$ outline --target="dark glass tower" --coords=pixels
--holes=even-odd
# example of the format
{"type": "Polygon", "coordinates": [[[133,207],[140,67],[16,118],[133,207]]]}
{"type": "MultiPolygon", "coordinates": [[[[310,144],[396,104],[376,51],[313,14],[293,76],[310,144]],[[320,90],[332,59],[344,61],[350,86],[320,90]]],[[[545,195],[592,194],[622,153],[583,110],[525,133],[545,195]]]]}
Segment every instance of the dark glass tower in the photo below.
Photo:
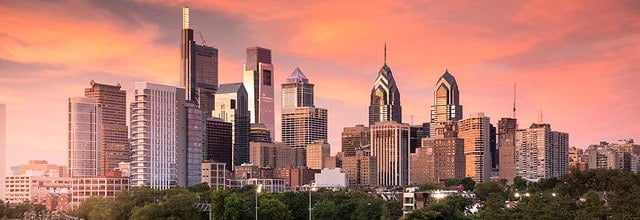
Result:
{"type": "Polygon", "coordinates": [[[385,48],[385,61],[383,66],[379,71],[370,95],[371,99],[369,109],[369,126],[377,122],[390,121],[394,121],[402,124],[402,111],[400,101],[400,93],[397,87],[390,68],[386,63],[386,45],[385,48]]]}

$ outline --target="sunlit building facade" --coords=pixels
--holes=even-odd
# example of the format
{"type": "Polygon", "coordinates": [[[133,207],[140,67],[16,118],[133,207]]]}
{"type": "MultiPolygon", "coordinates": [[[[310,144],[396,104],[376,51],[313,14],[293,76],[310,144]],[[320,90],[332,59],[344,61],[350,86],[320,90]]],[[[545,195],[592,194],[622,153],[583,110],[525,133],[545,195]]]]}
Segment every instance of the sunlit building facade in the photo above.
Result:
{"type": "Polygon", "coordinates": [[[562,132],[552,131],[549,124],[532,124],[529,128],[516,130],[515,143],[516,159],[515,163],[516,171],[516,175],[528,179],[538,179],[543,178],[558,177],[568,172],[569,163],[568,148],[568,134],[562,132]]]}
{"type": "Polygon", "coordinates": [[[282,142],[288,146],[299,148],[303,148],[317,140],[327,140],[328,129],[327,126],[327,109],[311,107],[301,107],[293,109],[283,109],[281,120],[282,134],[282,142]]]}
{"type": "Polygon", "coordinates": [[[385,61],[384,65],[379,71],[370,94],[369,119],[369,126],[372,126],[375,122],[394,121],[402,124],[402,109],[400,101],[400,93],[392,74],[392,71],[385,61]]]}
{"type": "Polygon", "coordinates": [[[400,123],[393,121],[386,121],[384,122],[378,122],[372,125],[371,126],[371,156],[376,157],[377,161],[377,186],[403,186],[408,184],[409,180],[409,144],[410,138],[409,125],[400,123]]]}
{"type": "Polygon", "coordinates": [[[458,86],[454,76],[446,70],[444,74],[439,78],[435,86],[436,90],[434,93],[434,104],[431,108],[430,136],[436,136],[436,128],[439,123],[450,121],[458,121],[462,119],[463,109],[459,102],[459,95],[458,86]]]}
{"type": "Polygon", "coordinates": [[[221,84],[215,96],[215,109],[212,114],[213,116],[221,119],[226,122],[232,123],[232,141],[233,145],[232,152],[232,157],[233,163],[229,167],[249,162],[249,146],[250,124],[250,113],[248,109],[248,96],[244,86],[242,83],[231,83],[229,84],[221,84]]]}
{"type": "Polygon", "coordinates": [[[321,170],[324,166],[326,160],[330,155],[330,147],[329,143],[325,140],[318,140],[313,143],[306,146],[306,166],[311,169],[316,169],[321,170]]]}
{"type": "Polygon", "coordinates": [[[464,139],[465,171],[466,177],[470,177],[477,182],[485,182],[489,181],[492,173],[491,164],[490,139],[490,118],[485,116],[483,113],[474,113],[476,114],[471,114],[469,118],[462,120],[458,122],[458,137],[464,139]]]}
{"type": "Polygon", "coordinates": [[[369,127],[362,125],[357,125],[353,127],[347,127],[343,128],[343,131],[341,135],[342,151],[345,156],[355,156],[357,150],[367,147],[369,147],[370,143],[370,132],[369,127]]]}
{"type": "Polygon", "coordinates": [[[274,69],[271,58],[271,50],[269,49],[258,47],[249,47],[246,51],[246,61],[244,67],[244,72],[243,83],[248,95],[248,108],[251,114],[250,119],[250,123],[263,123],[271,133],[271,139],[274,139],[275,127],[274,94],[274,69]]]}
{"type": "Polygon", "coordinates": [[[517,120],[513,118],[503,118],[499,120],[497,130],[496,136],[497,142],[497,147],[499,150],[499,177],[502,179],[506,179],[511,184],[516,176],[515,161],[515,135],[517,128],[517,120]]]}
{"type": "Polygon", "coordinates": [[[80,176],[95,176],[99,175],[102,168],[101,157],[102,159],[101,144],[101,126],[102,106],[93,99],[82,97],[73,97],[68,99],[68,153],[69,151],[68,164],[69,174],[71,177],[80,176]]]}
{"type": "Polygon", "coordinates": [[[297,67],[291,74],[290,74],[286,80],[286,82],[282,84],[282,102],[281,104],[283,109],[302,107],[314,107],[314,84],[309,83],[309,81],[302,71],[297,67]]]}

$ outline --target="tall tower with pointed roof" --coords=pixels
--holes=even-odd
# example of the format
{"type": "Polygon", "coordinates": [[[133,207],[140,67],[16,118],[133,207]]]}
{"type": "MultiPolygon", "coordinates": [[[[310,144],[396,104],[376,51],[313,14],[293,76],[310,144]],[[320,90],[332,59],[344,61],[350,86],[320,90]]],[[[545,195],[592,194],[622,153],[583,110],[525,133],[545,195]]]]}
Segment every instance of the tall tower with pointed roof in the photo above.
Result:
{"type": "Polygon", "coordinates": [[[309,83],[309,81],[302,71],[297,67],[287,78],[286,82],[282,84],[282,109],[290,108],[303,107],[314,107],[314,84],[309,83]]]}
{"type": "Polygon", "coordinates": [[[371,99],[369,109],[369,126],[377,122],[390,121],[395,121],[402,124],[402,109],[400,103],[400,93],[397,87],[390,68],[386,63],[386,43],[385,46],[385,52],[384,65],[379,71],[370,95],[371,99]]]}
{"type": "Polygon", "coordinates": [[[456,122],[462,119],[463,109],[459,102],[459,95],[458,86],[454,76],[446,70],[444,74],[440,77],[435,86],[436,90],[434,93],[434,103],[431,107],[430,136],[433,137],[436,135],[436,127],[440,124],[446,122],[456,122]]]}

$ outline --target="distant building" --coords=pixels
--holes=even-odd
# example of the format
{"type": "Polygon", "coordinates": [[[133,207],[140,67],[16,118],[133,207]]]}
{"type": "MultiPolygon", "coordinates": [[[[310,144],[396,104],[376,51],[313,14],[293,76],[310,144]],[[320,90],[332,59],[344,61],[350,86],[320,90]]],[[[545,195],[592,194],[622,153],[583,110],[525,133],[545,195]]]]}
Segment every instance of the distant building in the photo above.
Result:
{"type": "Polygon", "coordinates": [[[284,168],[287,165],[298,166],[302,166],[306,163],[304,154],[306,153],[304,148],[293,148],[285,145],[281,143],[272,143],[254,142],[250,142],[250,162],[261,167],[270,167],[274,169],[284,168]]]}
{"type": "Polygon", "coordinates": [[[48,193],[68,193],[71,187],[69,177],[53,177],[21,175],[9,175],[4,178],[3,184],[6,190],[3,200],[5,202],[16,204],[27,202],[34,204],[39,204],[43,203],[45,198],[48,193]]]}
{"type": "Polygon", "coordinates": [[[568,154],[568,134],[560,132],[552,131],[549,124],[532,124],[529,128],[517,130],[515,140],[516,164],[515,162],[516,172],[516,176],[520,176],[527,179],[538,179],[543,178],[558,177],[563,174],[568,172],[569,161],[568,154]]]}
{"type": "Polygon", "coordinates": [[[289,109],[301,107],[314,107],[314,84],[309,83],[308,79],[297,66],[296,69],[287,77],[286,82],[282,84],[282,109],[289,109]]]}
{"type": "Polygon", "coordinates": [[[107,198],[111,199],[115,198],[116,194],[123,190],[129,189],[129,178],[125,177],[113,176],[106,175],[108,176],[94,177],[78,177],[72,178],[71,189],[72,194],[71,201],[72,209],[77,209],[81,203],[90,198],[95,197],[107,198]]]}
{"type": "Polygon", "coordinates": [[[436,84],[434,94],[434,103],[431,107],[430,136],[436,136],[436,128],[439,123],[447,122],[451,121],[455,122],[462,119],[463,109],[459,102],[459,92],[457,83],[454,76],[447,71],[439,78],[436,84]]]}
{"type": "Polygon", "coordinates": [[[323,168],[320,173],[315,173],[315,186],[319,188],[328,188],[336,190],[343,189],[349,187],[348,182],[347,173],[341,168],[337,168],[333,169],[323,168]]]}
{"type": "Polygon", "coordinates": [[[637,164],[638,158],[634,155],[626,151],[619,149],[616,144],[610,144],[606,142],[602,142],[598,145],[590,145],[586,151],[587,157],[587,165],[588,169],[618,169],[627,172],[631,172],[635,173],[639,170],[637,169],[638,163],[637,164]]]}
{"type": "Polygon", "coordinates": [[[461,179],[465,177],[465,165],[464,140],[457,137],[457,130],[456,123],[449,123],[447,126],[447,131],[435,137],[425,138],[422,139],[422,147],[417,149],[416,152],[410,155],[411,163],[410,171],[411,183],[416,184],[422,184],[427,182],[438,183],[442,180],[453,178],[461,179]]]}
{"type": "Polygon", "coordinates": [[[233,124],[218,118],[207,118],[207,145],[205,148],[205,160],[220,163],[224,163],[227,169],[232,169],[233,163],[233,141],[232,143],[233,124]]]}
{"type": "Polygon", "coordinates": [[[501,118],[498,123],[498,126],[496,134],[497,136],[497,141],[496,145],[499,150],[499,162],[498,160],[499,168],[499,178],[506,179],[508,183],[513,183],[514,178],[516,177],[515,158],[515,136],[517,128],[517,120],[512,118],[501,118]]]}
{"type": "Polygon", "coordinates": [[[341,135],[342,146],[342,151],[345,156],[355,156],[357,150],[370,145],[370,132],[369,127],[365,127],[364,125],[357,125],[353,127],[347,127],[343,128],[343,131],[341,135]]]}
{"type": "Polygon", "coordinates": [[[349,183],[349,187],[356,188],[373,187],[377,186],[377,160],[375,156],[371,156],[371,153],[369,148],[365,149],[361,149],[357,150],[355,156],[344,156],[340,155],[339,158],[340,163],[337,167],[335,164],[331,167],[325,167],[328,168],[333,168],[340,167],[344,169],[347,174],[348,179],[349,183]]]}
{"type": "Polygon", "coordinates": [[[126,91],[121,89],[120,84],[114,85],[100,84],[91,79],[91,87],[85,89],[85,96],[94,100],[103,109],[99,113],[100,135],[100,158],[99,160],[101,169],[98,175],[104,175],[118,167],[119,162],[129,162],[131,158],[130,153],[130,145],[128,137],[128,128],[126,122],[126,91]]]}
{"type": "MultiPolygon", "coordinates": [[[[231,136],[233,145],[232,152],[233,158],[232,158],[234,166],[249,162],[249,151],[250,119],[250,113],[248,107],[248,95],[242,83],[233,83],[229,84],[221,84],[215,96],[215,109],[212,114],[214,116],[232,124],[232,132],[231,136]]],[[[214,157],[215,152],[210,152],[209,157],[214,157]]],[[[227,166],[232,168],[232,165],[227,166]]],[[[208,158],[207,159],[212,160],[212,158],[208,158]]]]}
{"type": "Polygon", "coordinates": [[[259,186],[262,193],[280,193],[286,191],[286,187],[283,179],[263,179],[252,178],[248,179],[229,179],[229,188],[234,189],[241,189],[248,185],[259,186]]]}
{"type": "Polygon", "coordinates": [[[476,114],[471,114],[469,118],[459,121],[458,126],[459,130],[458,137],[464,139],[465,169],[465,173],[467,177],[471,177],[475,182],[489,182],[492,172],[491,165],[490,138],[490,119],[482,113],[474,113],[476,114]]]}
{"type": "Polygon", "coordinates": [[[410,153],[415,153],[417,148],[420,148],[422,143],[422,139],[427,137],[424,132],[424,126],[422,125],[410,125],[410,149],[410,153]]]}
{"type": "Polygon", "coordinates": [[[330,155],[330,145],[324,140],[318,140],[311,144],[307,145],[306,150],[306,166],[311,169],[317,169],[319,170],[323,168],[326,160],[330,155]]]}
{"type": "Polygon", "coordinates": [[[379,71],[370,94],[369,119],[369,126],[371,126],[377,122],[394,121],[398,123],[402,123],[402,109],[400,99],[400,93],[392,74],[390,67],[386,64],[386,44],[385,47],[385,59],[383,67],[379,71]]]}
{"type": "Polygon", "coordinates": [[[570,170],[575,169],[579,171],[585,171],[587,168],[587,160],[586,155],[583,149],[578,148],[574,147],[570,147],[568,151],[569,157],[569,168],[570,170]]]}
{"type": "Polygon", "coordinates": [[[202,167],[201,174],[201,182],[206,182],[212,190],[226,189],[226,185],[228,168],[226,163],[220,163],[204,161],[201,166],[202,167]]]}
{"type": "Polygon", "coordinates": [[[69,162],[68,167],[70,176],[98,176],[102,170],[102,162],[101,136],[102,106],[95,99],[80,97],[68,98],[68,158],[69,162]]]}
{"type": "Polygon", "coordinates": [[[497,148],[496,131],[496,127],[491,124],[490,125],[490,129],[489,144],[491,159],[491,163],[492,173],[494,173],[498,172],[499,158],[499,149],[497,148]]]}
{"type": "Polygon", "coordinates": [[[250,126],[250,133],[249,142],[255,142],[272,143],[271,135],[269,130],[268,130],[264,124],[260,123],[252,123],[250,126]]]}
{"type": "Polygon", "coordinates": [[[50,164],[45,160],[31,160],[26,164],[21,165],[17,166],[11,168],[14,170],[13,175],[24,175],[34,176],[57,177],[68,177],[68,171],[66,166],[62,166],[50,164]]]}
{"type": "Polygon", "coordinates": [[[178,119],[177,130],[176,160],[177,174],[177,185],[184,187],[199,184],[201,179],[201,163],[203,159],[204,139],[206,135],[205,131],[206,123],[203,111],[198,108],[195,102],[191,101],[186,101],[182,103],[178,102],[181,104],[177,110],[178,119]]]}
{"type": "Polygon", "coordinates": [[[315,178],[315,174],[320,172],[320,169],[311,169],[304,167],[294,167],[290,165],[286,165],[286,166],[280,169],[275,170],[274,177],[277,178],[284,179],[285,185],[292,190],[296,191],[302,186],[310,183],[315,178]]]}
{"type": "Polygon", "coordinates": [[[408,184],[409,178],[409,143],[410,139],[409,124],[403,124],[393,121],[386,121],[384,122],[379,122],[371,125],[371,155],[377,157],[377,185],[382,186],[403,186],[408,184]]]}
{"type": "Polygon", "coordinates": [[[250,120],[251,123],[263,123],[271,133],[271,139],[274,139],[273,133],[275,132],[274,89],[273,81],[274,73],[274,69],[272,62],[271,50],[269,49],[258,47],[249,47],[246,51],[246,59],[244,67],[244,72],[243,83],[248,95],[248,107],[251,115],[250,120]]]}

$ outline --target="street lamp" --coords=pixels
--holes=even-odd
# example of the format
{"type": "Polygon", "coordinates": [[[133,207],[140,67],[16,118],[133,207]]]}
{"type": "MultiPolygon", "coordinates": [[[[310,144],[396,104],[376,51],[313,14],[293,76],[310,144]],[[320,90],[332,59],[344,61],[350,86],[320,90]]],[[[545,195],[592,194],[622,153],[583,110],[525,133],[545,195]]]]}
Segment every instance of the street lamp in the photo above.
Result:
{"type": "Polygon", "coordinates": [[[518,201],[521,195],[520,193],[516,192],[514,195],[514,196],[518,201]]]}
{"type": "Polygon", "coordinates": [[[263,184],[258,184],[256,185],[255,196],[255,219],[258,220],[258,194],[261,193],[263,184]]]}
{"type": "Polygon", "coordinates": [[[312,191],[316,191],[317,189],[315,182],[311,182],[309,186],[309,191],[308,189],[309,195],[309,220],[313,219],[312,218],[312,214],[311,193],[312,191]]]}
{"type": "Polygon", "coordinates": [[[439,202],[441,198],[442,199],[446,197],[446,195],[445,194],[439,191],[437,191],[433,193],[432,196],[432,197],[436,199],[437,202],[439,202]]]}

